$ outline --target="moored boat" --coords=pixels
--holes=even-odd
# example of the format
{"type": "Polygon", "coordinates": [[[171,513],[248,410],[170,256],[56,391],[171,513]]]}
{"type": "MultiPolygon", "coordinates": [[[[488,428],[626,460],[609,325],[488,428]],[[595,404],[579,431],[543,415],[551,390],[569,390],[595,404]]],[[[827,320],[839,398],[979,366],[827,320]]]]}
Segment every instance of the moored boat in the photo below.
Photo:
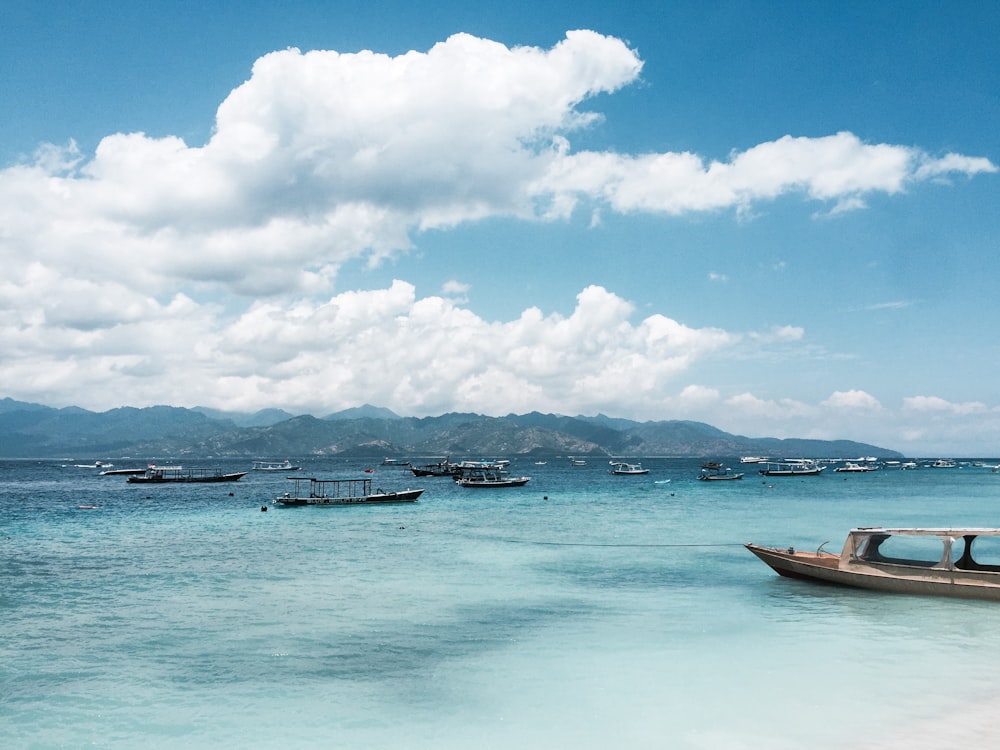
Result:
{"type": "Polygon", "coordinates": [[[462,468],[462,473],[454,479],[458,485],[467,488],[499,488],[524,486],[531,478],[526,476],[513,477],[500,465],[481,465],[462,468]]]}
{"type": "Polygon", "coordinates": [[[896,528],[866,527],[851,529],[840,555],[818,549],[814,552],[747,544],[746,548],[781,576],[805,580],[830,583],[892,593],[931,595],[979,599],[1000,600],[1000,528],[896,528]]]}
{"type": "Polygon", "coordinates": [[[235,472],[225,473],[218,469],[196,468],[190,468],[186,469],[180,466],[151,466],[140,475],[132,475],[127,478],[128,483],[209,483],[214,482],[237,481],[247,474],[247,472],[235,472]]]}
{"type": "Polygon", "coordinates": [[[863,473],[875,471],[876,467],[869,465],[852,462],[846,462],[844,466],[837,467],[834,471],[838,473],[863,473]]]}
{"type": "Polygon", "coordinates": [[[644,469],[640,463],[633,464],[622,462],[610,461],[611,468],[608,472],[614,475],[641,475],[649,473],[649,469],[644,469]]]}
{"type": "Polygon", "coordinates": [[[450,462],[449,458],[446,457],[443,461],[435,463],[425,464],[420,466],[410,465],[410,469],[413,474],[418,477],[433,476],[454,476],[459,473],[458,465],[450,462]]]}
{"type": "Polygon", "coordinates": [[[743,479],[744,473],[731,473],[731,470],[718,462],[708,462],[702,465],[700,473],[697,478],[702,481],[715,481],[738,480],[743,479]]]}
{"type": "Polygon", "coordinates": [[[308,505],[327,506],[338,506],[372,504],[394,504],[416,502],[424,489],[412,489],[385,492],[380,487],[373,491],[371,478],[351,479],[332,479],[302,478],[289,478],[295,483],[294,490],[276,498],[272,503],[284,506],[304,506],[308,505]]]}
{"type": "Polygon", "coordinates": [[[763,469],[760,469],[758,473],[764,476],[817,476],[823,472],[826,468],[813,462],[797,460],[799,461],[783,462],[778,463],[772,462],[768,462],[763,469]]]}
{"type": "Polygon", "coordinates": [[[302,466],[293,465],[288,458],[281,462],[255,461],[252,466],[252,470],[259,471],[296,471],[301,470],[302,466]]]}

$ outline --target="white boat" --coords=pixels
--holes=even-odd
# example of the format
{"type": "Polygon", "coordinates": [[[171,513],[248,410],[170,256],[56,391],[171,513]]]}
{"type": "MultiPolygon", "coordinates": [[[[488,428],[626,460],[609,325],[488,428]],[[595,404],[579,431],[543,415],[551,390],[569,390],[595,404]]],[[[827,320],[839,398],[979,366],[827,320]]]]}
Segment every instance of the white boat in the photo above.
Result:
{"type": "Polygon", "coordinates": [[[869,465],[865,465],[852,462],[846,462],[844,466],[838,467],[833,471],[840,473],[862,473],[875,471],[876,467],[869,465]]]}
{"type": "Polygon", "coordinates": [[[896,528],[864,527],[851,530],[839,555],[822,550],[823,544],[814,552],[797,551],[793,547],[781,548],[765,547],[749,543],[745,547],[783,577],[845,585],[885,592],[1000,600],[1000,565],[994,563],[1000,559],[1000,528],[896,528]]]}
{"type": "Polygon", "coordinates": [[[252,466],[252,470],[259,471],[296,471],[301,470],[301,466],[292,465],[288,458],[281,462],[255,461],[252,466]]]}
{"type": "Polygon", "coordinates": [[[371,478],[322,480],[315,478],[296,477],[289,479],[295,483],[293,492],[287,492],[275,499],[272,504],[287,506],[338,506],[372,504],[394,504],[416,502],[424,489],[410,489],[386,492],[379,488],[373,491],[371,478]]]}
{"type": "Polygon", "coordinates": [[[765,457],[751,456],[744,456],[740,458],[740,463],[747,464],[765,463],[769,460],[765,457]]]}
{"type": "Polygon", "coordinates": [[[806,460],[793,460],[795,461],[773,462],[768,462],[763,469],[760,469],[758,473],[764,476],[817,476],[825,470],[827,466],[821,466],[806,460]]]}
{"type": "Polygon", "coordinates": [[[931,468],[956,468],[958,464],[954,461],[949,459],[939,459],[930,464],[931,468]]]}
{"type": "Polygon", "coordinates": [[[455,478],[457,484],[466,488],[499,488],[524,486],[531,478],[526,476],[513,477],[499,465],[483,465],[464,468],[461,474],[455,478]]]}
{"type": "Polygon", "coordinates": [[[610,461],[611,468],[608,472],[614,475],[641,475],[648,474],[650,470],[642,468],[641,463],[634,464],[623,462],[610,461]]]}
{"type": "Polygon", "coordinates": [[[742,480],[744,473],[731,473],[729,467],[724,467],[721,463],[715,462],[709,462],[702,465],[698,479],[702,481],[715,481],[742,480]]]}
{"type": "Polygon", "coordinates": [[[570,456],[569,459],[570,465],[578,467],[586,465],[586,460],[582,459],[578,459],[574,457],[570,456]]]}

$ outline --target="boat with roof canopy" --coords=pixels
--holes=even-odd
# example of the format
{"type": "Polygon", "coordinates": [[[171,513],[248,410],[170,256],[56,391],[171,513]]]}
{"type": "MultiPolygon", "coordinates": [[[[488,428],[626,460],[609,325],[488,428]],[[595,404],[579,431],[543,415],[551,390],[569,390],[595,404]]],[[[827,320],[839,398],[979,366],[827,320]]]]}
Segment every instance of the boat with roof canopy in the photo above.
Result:
{"type": "Polygon", "coordinates": [[[823,550],[824,543],[814,552],[799,551],[792,547],[776,548],[747,543],[746,548],[780,575],[784,577],[856,587],[883,592],[993,600],[1000,601],[1000,528],[901,528],[859,527],[851,530],[839,555],[823,550]]]}

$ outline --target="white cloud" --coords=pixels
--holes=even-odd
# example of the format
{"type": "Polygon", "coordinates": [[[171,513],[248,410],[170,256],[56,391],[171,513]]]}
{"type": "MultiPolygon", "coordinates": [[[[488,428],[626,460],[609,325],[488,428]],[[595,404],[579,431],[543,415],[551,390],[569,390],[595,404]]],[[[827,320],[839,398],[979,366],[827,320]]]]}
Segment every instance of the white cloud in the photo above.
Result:
{"type": "MultiPolygon", "coordinates": [[[[681,378],[700,362],[777,343],[796,347],[805,336],[798,325],[746,332],[690,328],[659,313],[634,322],[632,304],[599,286],[584,288],[568,317],[529,308],[513,321],[489,323],[462,306],[469,287],[454,279],[436,297],[416,298],[413,286],[399,280],[386,289],[333,292],[342,265],[353,259],[379,260],[409,249],[414,232],[500,216],[542,221],[564,220],[584,201],[594,228],[608,212],[672,214],[734,209],[737,219],[753,215],[753,207],[791,193],[830,206],[831,213],[860,207],[871,193],[895,195],[920,180],[997,171],[988,160],[953,153],[937,159],[911,146],[865,143],[847,131],[819,138],[784,136],[717,160],[691,153],[629,154],[573,150],[570,137],[599,117],[581,105],[638,81],[644,63],[621,39],[576,30],[550,49],[514,47],[460,33],[426,51],[398,55],[285,50],[260,57],[249,79],[221,102],[210,142],[194,148],[176,136],[154,138],[141,133],[109,134],[89,156],[74,144],[41,146],[31,162],[0,170],[0,379],[15,397],[95,408],[163,403],[254,409],[270,405],[321,412],[368,401],[413,414],[459,409],[501,412],[538,409],[571,413],[604,410],[645,419],[714,404],[721,415],[772,415],[775,424],[798,425],[830,407],[718,391],[711,386],[684,386],[681,378]]],[[[902,411],[926,413],[934,402],[915,398],[902,411]]]]}
{"type": "Polygon", "coordinates": [[[965,415],[981,413],[987,411],[986,405],[980,402],[969,402],[955,403],[936,396],[916,396],[903,398],[903,408],[908,411],[920,413],[965,415]]]}
{"type": "Polygon", "coordinates": [[[876,412],[881,410],[881,405],[877,399],[870,394],[860,390],[836,391],[832,395],[820,404],[831,409],[876,412]]]}

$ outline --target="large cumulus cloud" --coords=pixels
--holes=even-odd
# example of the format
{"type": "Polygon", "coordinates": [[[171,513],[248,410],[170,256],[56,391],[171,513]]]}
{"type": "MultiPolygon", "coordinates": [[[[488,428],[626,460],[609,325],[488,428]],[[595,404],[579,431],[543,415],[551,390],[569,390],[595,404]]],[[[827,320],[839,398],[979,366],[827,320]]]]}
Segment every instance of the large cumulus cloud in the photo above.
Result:
{"type": "MultiPolygon", "coordinates": [[[[259,58],[249,78],[220,103],[212,136],[203,146],[133,132],[108,135],[91,155],[45,143],[32,161],[0,170],[0,376],[15,395],[95,406],[165,402],[239,408],[274,406],[323,410],[370,400],[412,414],[461,408],[579,412],[609,407],[634,416],[655,416],[717,401],[711,387],[682,388],[677,376],[732,346],[766,347],[788,335],[689,328],[658,313],[636,321],[630,303],[600,286],[583,289],[572,314],[562,317],[533,307],[509,322],[490,323],[445,297],[418,298],[405,280],[379,291],[336,290],[338,270],[359,256],[372,262],[409,249],[416,233],[500,216],[530,221],[564,221],[584,203],[589,210],[670,214],[747,209],[790,193],[837,211],[860,208],[870,193],[896,194],[918,181],[997,171],[987,159],[956,154],[937,157],[910,146],[865,143],[849,131],[813,138],[786,135],[718,160],[691,153],[630,154],[573,150],[572,137],[600,116],[584,108],[589,98],[636,83],[644,67],[638,52],[620,40],[588,31],[573,31],[551,48],[513,47],[459,33],[425,51],[398,55],[286,49],[259,58]]],[[[851,399],[837,397],[825,408],[849,408],[851,399]]]]}

